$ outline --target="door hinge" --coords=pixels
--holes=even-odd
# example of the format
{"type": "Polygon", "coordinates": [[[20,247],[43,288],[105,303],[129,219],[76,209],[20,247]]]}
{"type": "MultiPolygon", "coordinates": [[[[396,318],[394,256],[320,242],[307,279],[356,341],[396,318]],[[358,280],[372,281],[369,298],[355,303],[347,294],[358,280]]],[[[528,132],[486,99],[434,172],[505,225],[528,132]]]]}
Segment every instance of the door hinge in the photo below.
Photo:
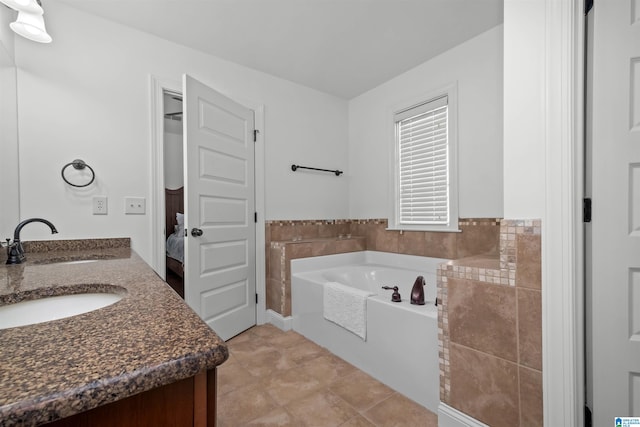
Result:
{"type": "Polygon", "coordinates": [[[258,295],[256,292],[255,297],[255,301],[257,305],[258,303],[258,295]]]}
{"type": "Polygon", "coordinates": [[[254,128],[253,134],[253,138],[254,142],[257,142],[257,135],[259,132],[259,130],[255,129],[254,128]]]}
{"type": "Polygon", "coordinates": [[[258,221],[258,216],[257,212],[254,212],[254,222],[257,223],[258,221]]]}
{"type": "Polygon", "coordinates": [[[592,413],[589,407],[585,405],[584,418],[584,427],[592,427],[592,413]]]}
{"type": "Polygon", "coordinates": [[[588,223],[590,223],[592,219],[592,202],[591,198],[584,198],[583,201],[583,222],[588,223]]]}
{"type": "Polygon", "coordinates": [[[584,7],[584,11],[585,17],[590,12],[593,7],[594,3],[594,0],[585,0],[584,7]]]}

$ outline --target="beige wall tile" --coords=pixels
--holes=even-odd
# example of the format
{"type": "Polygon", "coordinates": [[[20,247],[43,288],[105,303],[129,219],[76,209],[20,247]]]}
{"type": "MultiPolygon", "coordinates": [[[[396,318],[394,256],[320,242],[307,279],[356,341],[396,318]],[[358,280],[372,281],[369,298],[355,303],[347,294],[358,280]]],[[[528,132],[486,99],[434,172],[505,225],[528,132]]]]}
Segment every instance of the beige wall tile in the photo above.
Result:
{"type": "Polygon", "coordinates": [[[268,247],[271,240],[272,240],[271,229],[271,223],[269,222],[265,222],[265,240],[267,244],[267,248],[268,247]]]}
{"type": "Polygon", "coordinates": [[[450,348],[451,380],[451,386],[450,405],[493,427],[510,427],[517,426],[519,422],[518,369],[516,364],[508,361],[451,343],[450,348]]]}
{"type": "Polygon", "coordinates": [[[281,314],[286,317],[291,315],[291,281],[287,279],[284,283],[284,292],[282,298],[282,310],[281,314]]]}
{"type": "Polygon", "coordinates": [[[299,233],[303,239],[310,239],[317,238],[321,235],[319,233],[322,222],[319,221],[317,222],[306,223],[299,228],[299,233]]]}
{"type": "Polygon", "coordinates": [[[336,253],[335,244],[335,240],[325,240],[323,241],[313,242],[312,247],[312,256],[320,256],[332,254],[336,253]]]}
{"type": "Polygon", "coordinates": [[[541,311],[541,292],[536,290],[531,290],[523,288],[517,288],[518,310],[519,355],[520,364],[536,369],[542,370],[542,334],[541,311]]]}
{"type": "Polygon", "coordinates": [[[337,223],[337,231],[336,236],[349,234],[350,232],[350,222],[346,222],[337,223]]]}
{"type": "Polygon", "coordinates": [[[339,239],[335,241],[335,249],[336,253],[343,253],[359,251],[363,250],[364,244],[363,239],[349,238],[351,239],[339,239]]]}
{"type": "Polygon", "coordinates": [[[366,239],[366,243],[365,247],[371,250],[375,250],[375,240],[377,233],[377,225],[371,222],[362,223],[356,222],[352,222],[350,229],[350,233],[354,236],[361,236],[366,239]]]}
{"type": "Polygon", "coordinates": [[[286,260],[289,261],[293,259],[303,258],[307,257],[311,257],[313,253],[312,248],[312,243],[308,242],[297,242],[295,243],[290,243],[286,245],[286,260]]]}
{"type": "Polygon", "coordinates": [[[515,288],[462,279],[448,278],[448,310],[449,336],[452,343],[458,343],[517,363],[516,310],[516,301],[515,288]]]}
{"type": "Polygon", "coordinates": [[[281,281],[272,279],[267,279],[266,288],[266,307],[278,313],[282,314],[282,302],[283,296],[281,287],[282,287],[281,281]]]}
{"type": "Polygon", "coordinates": [[[282,259],[283,253],[283,248],[278,247],[276,248],[269,248],[269,257],[268,261],[269,267],[269,273],[271,274],[266,277],[276,280],[280,280],[282,278],[282,274],[283,263],[282,259]]]}
{"type": "Polygon", "coordinates": [[[498,254],[499,248],[500,232],[500,227],[494,223],[492,224],[485,222],[476,224],[460,225],[461,233],[456,233],[457,247],[457,257],[462,258],[482,254],[498,254]]]}
{"type": "Polygon", "coordinates": [[[420,256],[424,256],[426,251],[425,236],[425,232],[417,231],[406,231],[398,236],[398,252],[404,254],[415,255],[420,256]]]}
{"type": "Polygon", "coordinates": [[[334,237],[338,235],[337,230],[337,228],[335,224],[323,223],[318,226],[318,237],[323,238],[334,237]]]}
{"type": "Polygon", "coordinates": [[[452,259],[457,258],[456,233],[432,232],[425,232],[425,247],[424,256],[452,259]]]}
{"type": "Polygon", "coordinates": [[[290,223],[283,224],[277,223],[271,225],[271,241],[289,241],[293,239],[296,235],[296,228],[294,224],[290,223]]]}
{"type": "Polygon", "coordinates": [[[398,252],[398,247],[399,231],[386,231],[386,224],[375,224],[373,241],[374,239],[374,246],[373,250],[396,253],[398,252]]]}
{"type": "Polygon", "coordinates": [[[516,271],[516,286],[524,287],[541,290],[541,235],[532,235],[518,234],[516,237],[516,258],[517,262],[516,271]]]}
{"type": "Polygon", "coordinates": [[[530,369],[521,366],[519,370],[520,380],[520,392],[521,412],[520,427],[543,427],[543,404],[542,381],[542,372],[530,369]]]}

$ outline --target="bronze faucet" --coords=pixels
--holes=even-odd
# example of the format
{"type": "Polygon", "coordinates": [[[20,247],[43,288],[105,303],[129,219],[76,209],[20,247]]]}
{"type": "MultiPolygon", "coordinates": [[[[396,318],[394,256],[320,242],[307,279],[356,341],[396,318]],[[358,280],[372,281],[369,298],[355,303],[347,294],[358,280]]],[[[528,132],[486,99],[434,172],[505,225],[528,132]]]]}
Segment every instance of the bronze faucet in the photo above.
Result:
{"type": "Polygon", "coordinates": [[[7,249],[7,259],[6,264],[21,264],[26,258],[24,254],[24,250],[20,238],[20,232],[25,225],[32,222],[41,222],[47,225],[51,230],[52,234],[56,234],[58,232],[54,225],[47,220],[40,218],[30,218],[19,223],[14,232],[14,238],[12,244],[8,238],[7,241],[8,246],[7,249]]]}

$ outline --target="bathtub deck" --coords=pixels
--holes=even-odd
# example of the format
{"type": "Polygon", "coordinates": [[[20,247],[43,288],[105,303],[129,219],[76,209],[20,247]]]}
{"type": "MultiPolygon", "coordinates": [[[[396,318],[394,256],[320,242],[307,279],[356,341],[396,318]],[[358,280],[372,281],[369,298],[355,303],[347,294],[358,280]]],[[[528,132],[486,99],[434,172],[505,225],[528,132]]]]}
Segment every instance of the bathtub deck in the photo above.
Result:
{"type": "Polygon", "coordinates": [[[218,425],[222,427],[244,425],[281,426],[388,426],[392,425],[437,427],[437,415],[398,393],[293,331],[284,332],[271,325],[263,325],[251,329],[227,342],[230,353],[229,361],[218,367],[218,425]]]}

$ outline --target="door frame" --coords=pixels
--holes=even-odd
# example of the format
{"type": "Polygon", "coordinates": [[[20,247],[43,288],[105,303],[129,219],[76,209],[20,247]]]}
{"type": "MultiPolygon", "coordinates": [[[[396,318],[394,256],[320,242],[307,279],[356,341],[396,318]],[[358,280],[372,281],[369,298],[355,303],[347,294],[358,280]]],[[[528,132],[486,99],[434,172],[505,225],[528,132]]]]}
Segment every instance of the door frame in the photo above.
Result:
{"type": "Polygon", "coordinates": [[[583,252],[584,236],[582,217],[584,141],[584,0],[546,0],[539,6],[545,8],[545,102],[544,106],[545,184],[545,205],[542,226],[542,282],[543,384],[544,425],[584,426],[584,256],[583,252]]]}
{"type": "MultiPolygon", "coordinates": [[[[152,251],[152,267],[161,278],[166,279],[165,274],[165,238],[159,238],[165,234],[164,213],[165,209],[164,168],[164,129],[163,120],[164,114],[163,97],[164,91],[182,93],[182,84],[178,81],[164,80],[149,74],[149,111],[151,157],[151,187],[149,191],[151,198],[150,205],[152,206],[150,228],[152,251]]],[[[237,102],[254,111],[257,140],[255,144],[255,207],[258,219],[255,225],[256,242],[255,249],[256,271],[256,292],[258,296],[258,302],[256,306],[256,324],[264,324],[266,320],[266,283],[265,246],[265,122],[264,105],[245,100],[231,97],[237,102]]]]}

